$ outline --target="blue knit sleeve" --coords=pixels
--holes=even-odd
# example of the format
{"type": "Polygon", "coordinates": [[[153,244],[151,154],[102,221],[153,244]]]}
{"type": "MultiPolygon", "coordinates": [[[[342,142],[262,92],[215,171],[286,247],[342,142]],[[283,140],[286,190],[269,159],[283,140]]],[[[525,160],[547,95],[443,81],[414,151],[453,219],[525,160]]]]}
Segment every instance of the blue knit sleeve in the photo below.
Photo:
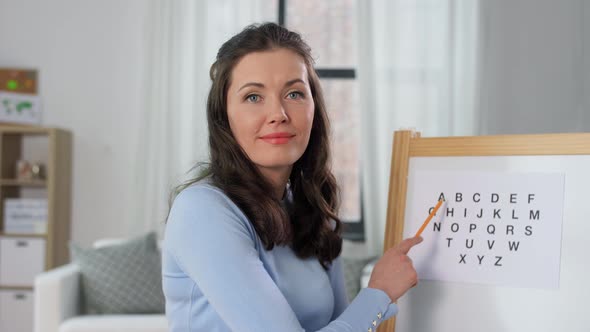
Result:
{"type": "Polygon", "coordinates": [[[330,268],[329,273],[332,286],[334,293],[335,304],[332,319],[334,320],[353,321],[357,322],[366,327],[362,331],[367,331],[370,326],[373,330],[382,322],[398,313],[398,306],[394,303],[390,303],[390,297],[384,292],[377,289],[367,288],[363,288],[350,304],[347,298],[344,277],[342,262],[341,256],[334,260],[330,268]]]}
{"type": "MultiPolygon", "coordinates": [[[[174,257],[180,267],[200,288],[207,300],[232,331],[271,331],[300,332],[304,331],[291,307],[262,264],[257,252],[255,230],[238,208],[221,192],[208,186],[200,185],[187,188],[175,199],[169,217],[166,229],[165,247],[174,257]]],[[[389,297],[382,291],[374,289],[364,289],[348,306],[345,293],[341,265],[337,268],[338,263],[331,266],[340,270],[329,272],[336,299],[335,319],[319,331],[326,332],[348,332],[367,331],[369,327],[374,330],[373,321],[377,324],[394,313],[389,297]]]]}

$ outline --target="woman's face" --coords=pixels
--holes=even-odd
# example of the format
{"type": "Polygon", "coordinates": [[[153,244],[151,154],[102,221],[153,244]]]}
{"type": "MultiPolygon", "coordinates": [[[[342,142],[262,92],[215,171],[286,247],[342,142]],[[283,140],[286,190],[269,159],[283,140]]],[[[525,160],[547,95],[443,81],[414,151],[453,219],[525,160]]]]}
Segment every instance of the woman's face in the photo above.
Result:
{"type": "Polygon", "coordinates": [[[314,103],[311,93],[306,64],[301,56],[287,49],[277,49],[269,51],[246,54],[233,69],[227,95],[227,110],[230,127],[235,138],[253,163],[257,165],[263,174],[269,172],[290,172],[292,166],[303,154],[309,141],[314,114],[314,103]]]}

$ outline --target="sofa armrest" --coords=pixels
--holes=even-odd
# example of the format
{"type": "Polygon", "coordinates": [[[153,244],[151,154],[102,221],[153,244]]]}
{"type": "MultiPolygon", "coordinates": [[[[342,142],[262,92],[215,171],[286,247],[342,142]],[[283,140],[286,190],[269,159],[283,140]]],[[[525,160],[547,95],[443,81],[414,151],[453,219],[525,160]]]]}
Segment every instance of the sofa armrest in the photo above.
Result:
{"type": "Polygon", "coordinates": [[[63,321],[71,317],[79,315],[81,307],[80,290],[80,271],[78,266],[74,264],[67,264],[60,267],[41,273],[35,278],[34,291],[34,332],[56,332],[63,321]]]}
{"type": "Polygon", "coordinates": [[[378,261],[380,257],[376,257],[365,265],[365,266],[362,270],[362,274],[360,280],[360,289],[368,287],[368,284],[370,280],[371,275],[375,265],[378,261]]]}

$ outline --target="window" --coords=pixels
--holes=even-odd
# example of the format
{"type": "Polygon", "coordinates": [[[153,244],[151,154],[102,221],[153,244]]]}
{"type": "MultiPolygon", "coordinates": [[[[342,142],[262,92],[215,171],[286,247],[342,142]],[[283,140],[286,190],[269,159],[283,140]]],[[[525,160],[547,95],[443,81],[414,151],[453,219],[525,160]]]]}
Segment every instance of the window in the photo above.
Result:
{"type": "Polygon", "coordinates": [[[357,55],[356,46],[356,0],[279,0],[278,13],[280,24],[301,34],[311,47],[316,64],[316,70],[320,78],[332,127],[332,168],[341,190],[341,207],[338,215],[344,223],[344,238],[357,241],[364,241],[364,226],[362,214],[362,205],[359,150],[360,146],[360,99],[358,82],[356,78],[357,55]]]}

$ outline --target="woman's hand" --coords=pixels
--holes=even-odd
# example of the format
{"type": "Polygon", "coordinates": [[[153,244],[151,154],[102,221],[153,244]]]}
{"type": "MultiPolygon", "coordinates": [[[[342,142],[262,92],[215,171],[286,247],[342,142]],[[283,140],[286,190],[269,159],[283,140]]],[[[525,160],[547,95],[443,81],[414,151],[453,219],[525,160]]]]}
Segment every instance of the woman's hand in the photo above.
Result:
{"type": "Polygon", "coordinates": [[[422,241],[422,237],[412,237],[404,240],[396,246],[389,249],[384,254],[376,263],[372,272],[368,287],[382,290],[387,293],[394,303],[408,290],[417,284],[418,279],[417,274],[413,266],[412,261],[407,255],[411,248],[422,241]]]}

